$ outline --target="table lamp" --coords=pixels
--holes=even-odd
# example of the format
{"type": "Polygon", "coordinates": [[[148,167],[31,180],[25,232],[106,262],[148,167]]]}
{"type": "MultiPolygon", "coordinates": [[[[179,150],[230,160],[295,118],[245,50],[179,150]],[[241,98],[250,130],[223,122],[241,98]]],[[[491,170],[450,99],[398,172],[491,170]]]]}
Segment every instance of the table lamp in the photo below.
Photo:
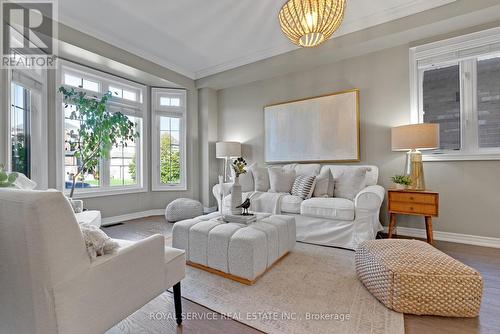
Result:
{"type": "Polygon", "coordinates": [[[425,185],[424,174],[421,150],[439,149],[439,124],[423,123],[395,127],[391,129],[391,135],[392,151],[408,151],[405,170],[405,174],[411,177],[412,182],[408,189],[421,191],[425,190],[425,185]]]}
{"type": "Polygon", "coordinates": [[[241,156],[241,143],[237,142],[216,142],[216,158],[224,159],[224,182],[228,182],[228,165],[229,159],[241,156]]]}

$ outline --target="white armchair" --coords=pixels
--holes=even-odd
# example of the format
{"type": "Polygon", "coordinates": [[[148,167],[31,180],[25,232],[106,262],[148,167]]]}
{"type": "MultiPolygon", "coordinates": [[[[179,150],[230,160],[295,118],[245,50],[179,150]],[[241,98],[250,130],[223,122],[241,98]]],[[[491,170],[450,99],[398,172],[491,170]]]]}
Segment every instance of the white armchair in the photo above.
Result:
{"type": "Polygon", "coordinates": [[[177,323],[181,324],[181,308],[180,281],[185,275],[185,251],[164,247],[164,236],[156,235],[137,242],[118,240],[120,247],[115,253],[102,256],[91,262],[86,250],[80,229],[69,203],[60,192],[9,190],[1,189],[0,194],[0,299],[3,305],[0,309],[0,333],[52,334],[57,333],[85,334],[102,333],[169,288],[173,286],[177,323]]]}

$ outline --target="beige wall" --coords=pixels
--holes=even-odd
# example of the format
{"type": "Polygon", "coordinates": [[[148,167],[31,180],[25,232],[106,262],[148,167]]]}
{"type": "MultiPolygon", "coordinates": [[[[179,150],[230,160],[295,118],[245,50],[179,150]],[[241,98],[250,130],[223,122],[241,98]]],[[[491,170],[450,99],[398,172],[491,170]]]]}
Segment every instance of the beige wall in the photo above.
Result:
{"type": "MultiPolygon", "coordinates": [[[[379,183],[385,187],[390,187],[390,176],[402,172],[405,160],[404,153],[390,151],[390,127],[408,123],[410,119],[409,100],[409,44],[396,47],[337,62],[312,69],[222,90],[218,92],[219,114],[218,126],[219,132],[219,140],[235,140],[243,142],[243,155],[250,161],[264,162],[264,132],[263,105],[319,95],[352,88],[360,88],[361,134],[361,155],[363,164],[374,164],[380,167],[379,183]]],[[[492,237],[500,237],[500,227],[498,222],[500,215],[500,161],[472,162],[426,162],[425,167],[428,188],[440,192],[441,199],[440,217],[435,220],[434,230],[492,237]]],[[[423,228],[423,223],[417,218],[405,218],[400,219],[400,226],[423,228]]],[[[385,205],[380,218],[386,223],[387,217],[385,205]]]]}

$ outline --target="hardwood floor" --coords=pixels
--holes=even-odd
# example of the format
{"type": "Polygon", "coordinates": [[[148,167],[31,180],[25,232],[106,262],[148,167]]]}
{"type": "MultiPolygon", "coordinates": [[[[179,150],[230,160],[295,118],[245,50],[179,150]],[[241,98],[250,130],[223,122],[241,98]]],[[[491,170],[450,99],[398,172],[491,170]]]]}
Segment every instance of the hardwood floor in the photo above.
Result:
{"type": "MultiPolygon", "coordinates": [[[[453,318],[426,316],[405,315],[405,334],[430,333],[471,334],[478,333],[483,334],[500,333],[500,249],[482,247],[439,241],[433,242],[437,248],[479,271],[484,279],[484,290],[480,316],[476,318],[453,318]]],[[[170,236],[173,225],[166,222],[163,216],[156,216],[127,222],[120,225],[102,228],[108,235],[114,238],[133,240],[139,240],[151,235],[158,233],[170,236]]],[[[230,319],[224,319],[204,320],[185,320],[182,327],[176,328],[174,320],[169,321],[167,326],[162,325],[163,333],[233,333],[246,334],[262,332],[230,319]]],[[[184,312],[192,312],[197,314],[213,315],[211,310],[195,303],[183,299],[184,312]]],[[[165,294],[158,298],[165,298],[166,303],[164,312],[173,312],[173,298],[171,294],[165,294]]],[[[124,331],[131,333],[142,332],[146,333],[148,329],[140,328],[135,328],[133,323],[128,323],[129,331],[124,331]]],[[[119,333],[113,331],[109,334],[119,333]]]]}

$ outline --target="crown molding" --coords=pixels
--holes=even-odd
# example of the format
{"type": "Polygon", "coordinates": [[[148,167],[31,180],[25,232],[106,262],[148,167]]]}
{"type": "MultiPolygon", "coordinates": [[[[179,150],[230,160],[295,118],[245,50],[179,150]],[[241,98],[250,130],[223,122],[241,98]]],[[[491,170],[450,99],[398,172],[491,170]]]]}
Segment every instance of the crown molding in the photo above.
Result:
{"type": "MultiPolygon", "coordinates": [[[[89,26],[83,25],[72,19],[63,15],[60,15],[61,22],[71,27],[114,46],[118,47],[152,62],[176,72],[193,80],[199,79],[275,56],[297,49],[299,48],[291,43],[283,36],[284,42],[282,45],[254,52],[248,55],[196,70],[189,69],[181,66],[167,59],[152,54],[142,49],[138,48],[126,41],[118,39],[106,32],[102,31],[98,31],[89,26]]],[[[455,0],[434,0],[432,4],[425,0],[414,0],[409,3],[378,11],[377,13],[352,20],[345,20],[338,32],[333,36],[337,37],[414,14],[430,9],[442,6],[457,1],[455,0]]]]}
{"type": "Polygon", "coordinates": [[[193,80],[195,79],[195,72],[180,66],[164,58],[156,56],[132,45],[128,42],[121,40],[102,31],[98,31],[88,26],[83,25],[74,20],[60,14],[59,17],[59,21],[63,24],[79,31],[102,41],[106,43],[124,50],[175,72],[193,80]]]}

